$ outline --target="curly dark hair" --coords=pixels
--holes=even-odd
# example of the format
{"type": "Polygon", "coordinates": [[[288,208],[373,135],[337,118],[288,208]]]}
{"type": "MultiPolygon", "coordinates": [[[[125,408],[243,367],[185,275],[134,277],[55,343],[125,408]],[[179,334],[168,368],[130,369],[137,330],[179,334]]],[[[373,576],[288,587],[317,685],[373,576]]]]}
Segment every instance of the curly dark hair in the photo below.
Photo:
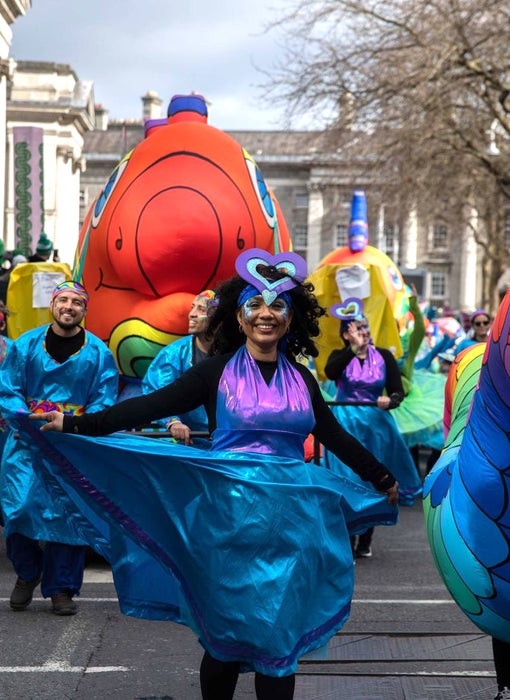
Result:
{"type": "MultiPolygon", "coordinates": [[[[286,338],[287,342],[286,353],[289,357],[295,357],[301,354],[315,357],[319,354],[313,339],[320,334],[318,319],[326,313],[325,309],[321,307],[313,293],[315,287],[310,283],[301,283],[288,292],[292,300],[293,318],[286,338]]],[[[239,295],[247,283],[244,279],[237,276],[219,284],[215,289],[219,302],[210,320],[208,328],[208,336],[212,338],[212,342],[209,354],[221,354],[234,351],[243,345],[245,341],[245,335],[239,331],[239,325],[236,315],[239,295]]]]}

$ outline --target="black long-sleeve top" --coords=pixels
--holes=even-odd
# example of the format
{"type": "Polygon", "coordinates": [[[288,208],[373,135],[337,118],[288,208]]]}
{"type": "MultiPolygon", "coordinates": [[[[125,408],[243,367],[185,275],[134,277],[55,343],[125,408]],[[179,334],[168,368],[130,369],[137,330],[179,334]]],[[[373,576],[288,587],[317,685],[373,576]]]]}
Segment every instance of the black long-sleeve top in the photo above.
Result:
{"type": "MultiPolygon", "coordinates": [[[[395,408],[401,403],[404,397],[404,392],[401,375],[396,361],[392,353],[388,349],[376,347],[375,349],[382,355],[386,369],[386,377],[385,388],[387,393],[390,398],[390,409],[395,408]]],[[[345,348],[333,350],[329,356],[324,369],[325,374],[328,379],[335,381],[340,377],[343,372],[355,356],[350,347],[350,346],[343,347],[345,348]]],[[[358,358],[362,362],[365,360],[358,358]]]]}
{"type": "MultiPolygon", "coordinates": [[[[94,436],[104,435],[123,429],[134,428],[166,416],[187,412],[203,404],[208,416],[210,433],[216,429],[216,405],[218,385],[224,368],[233,353],[209,358],[192,367],[171,384],[148,394],[123,401],[102,411],[75,416],[64,416],[64,431],[94,436]]],[[[342,428],[325,402],[315,379],[308,369],[300,363],[295,363],[295,367],[302,376],[309,391],[316,424],[312,433],[327,449],[335,454],[364,480],[369,481],[380,491],[386,491],[396,482],[391,472],[351,435],[342,428]]],[[[269,382],[277,367],[277,362],[257,362],[265,381],[269,382]]]]}

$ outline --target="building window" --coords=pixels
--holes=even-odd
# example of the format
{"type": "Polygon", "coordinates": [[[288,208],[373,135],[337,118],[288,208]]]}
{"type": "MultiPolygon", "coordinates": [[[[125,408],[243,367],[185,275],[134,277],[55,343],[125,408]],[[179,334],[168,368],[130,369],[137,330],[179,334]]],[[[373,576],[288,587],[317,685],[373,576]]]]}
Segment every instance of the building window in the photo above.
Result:
{"type": "Polygon", "coordinates": [[[293,239],[294,247],[297,249],[307,249],[307,235],[308,231],[306,226],[300,225],[302,226],[295,226],[294,231],[293,239]]]}
{"type": "Polygon", "coordinates": [[[436,224],[433,229],[433,234],[432,241],[433,249],[443,249],[448,248],[448,227],[444,224],[436,224]]]}
{"type": "Polygon", "coordinates": [[[351,208],[352,198],[352,193],[350,192],[341,192],[339,196],[340,202],[340,207],[344,209],[349,209],[351,208]]]}
{"type": "Polygon", "coordinates": [[[299,192],[295,194],[295,208],[308,208],[309,200],[308,193],[306,192],[299,192]]]}
{"type": "Polygon", "coordinates": [[[88,205],[88,190],[86,189],[80,189],[79,198],[80,206],[84,207],[88,205]]]}
{"type": "Polygon", "coordinates": [[[347,246],[348,240],[348,228],[346,224],[340,224],[336,226],[336,247],[343,247],[347,246]]]}
{"type": "Polygon", "coordinates": [[[396,240],[395,231],[395,226],[391,224],[385,224],[383,232],[383,242],[384,252],[391,257],[393,256],[395,248],[395,238],[396,240]]]}
{"type": "Polygon", "coordinates": [[[446,276],[444,272],[440,272],[436,271],[431,273],[431,297],[435,299],[443,299],[446,295],[446,276]]]}

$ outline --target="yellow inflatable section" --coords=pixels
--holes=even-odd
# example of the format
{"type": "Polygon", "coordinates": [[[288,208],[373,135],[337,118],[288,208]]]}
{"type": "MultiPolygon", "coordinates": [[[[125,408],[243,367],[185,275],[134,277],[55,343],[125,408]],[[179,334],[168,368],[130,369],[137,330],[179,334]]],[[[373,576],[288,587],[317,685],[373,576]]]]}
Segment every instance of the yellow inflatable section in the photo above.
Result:
{"type": "Polygon", "coordinates": [[[8,335],[11,339],[15,339],[27,331],[50,322],[52,318],[49,308],[51,295],[56,285],[63,281],[72,279],[71,268],[65,263],[46,262],[30,263],[26,262],[16,265],[11,273],[8,286],[6,303],[10,313],[8,320],[8,335]]]}

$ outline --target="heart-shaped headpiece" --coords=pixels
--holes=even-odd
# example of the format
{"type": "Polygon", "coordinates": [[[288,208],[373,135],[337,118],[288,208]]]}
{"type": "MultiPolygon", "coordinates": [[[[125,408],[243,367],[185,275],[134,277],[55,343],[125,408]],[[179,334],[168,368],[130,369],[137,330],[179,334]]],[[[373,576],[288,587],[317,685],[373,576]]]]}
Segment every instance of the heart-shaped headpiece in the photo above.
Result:
{"type": "Polygon", "coordinates": [[[362,300],[356,297],[350,297],[330,307],[329,311],[333,316],[342,321],[348,321],[359,320],[363,318],[363,304],[362,300]]]}
{"type": "Polygon", "coordinates": [[[306,278],[307,270],[305,259],[293,252],[286,252],[273,255],[263,249],[253,248],[241,253],[236,260],[235,265],[236,270],[240,277],[253,286],[260,292],[266,304],[271,304],[280,294],[297,286],[306,278]]]}

